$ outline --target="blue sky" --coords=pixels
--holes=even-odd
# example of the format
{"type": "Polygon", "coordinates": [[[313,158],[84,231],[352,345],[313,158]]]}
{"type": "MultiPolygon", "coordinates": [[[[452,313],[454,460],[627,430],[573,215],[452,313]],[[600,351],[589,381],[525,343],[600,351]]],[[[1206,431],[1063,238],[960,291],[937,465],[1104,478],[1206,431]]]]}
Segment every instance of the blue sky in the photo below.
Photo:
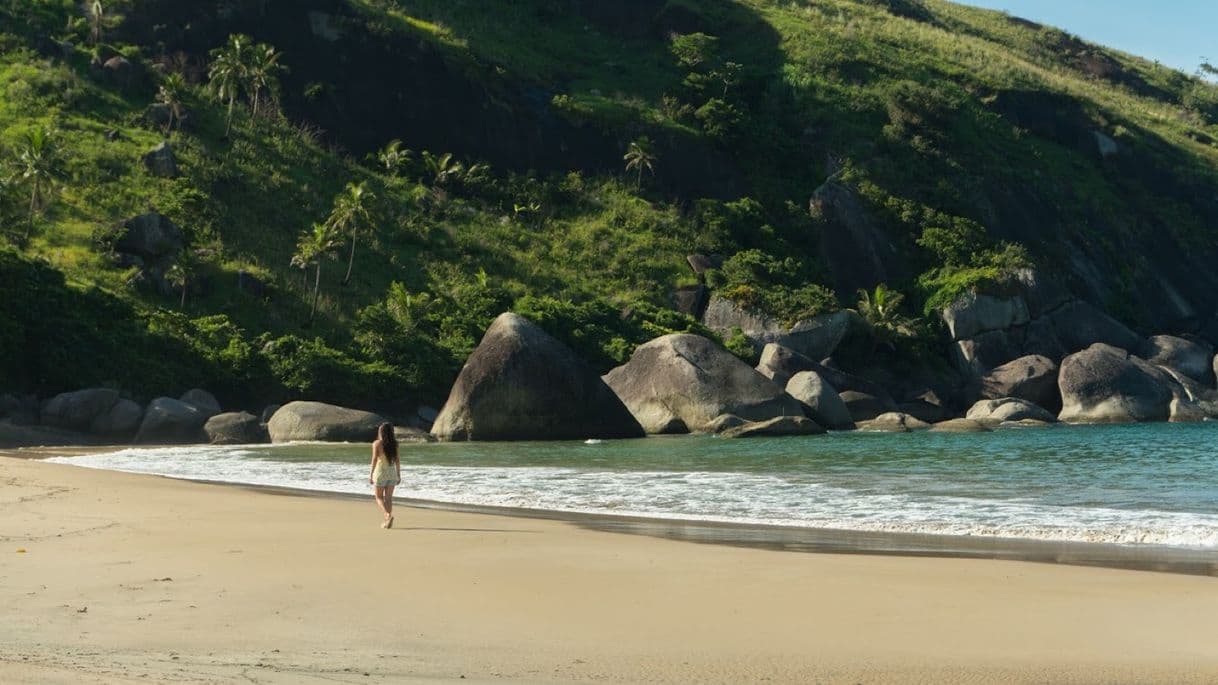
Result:
{"type": "Polygon", "coordinates": [[[1191,74],[1195,72],[1203,56],[1212,64],[1218,64],[1218,0],[959,0],[964,4],[1006,11],[1012,15],[1056,26],[1085,39],[1163,63],[1191,74]]]}

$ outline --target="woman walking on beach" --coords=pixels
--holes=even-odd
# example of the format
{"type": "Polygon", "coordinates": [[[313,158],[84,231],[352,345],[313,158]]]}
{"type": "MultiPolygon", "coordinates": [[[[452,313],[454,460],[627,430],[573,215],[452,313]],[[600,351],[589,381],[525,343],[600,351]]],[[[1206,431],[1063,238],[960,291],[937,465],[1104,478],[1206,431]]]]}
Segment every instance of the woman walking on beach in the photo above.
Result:
{"type": "Polygon", "coordinates": [[[384,517],[381,528],[391,528],[394,520],[392,512],[394,487],[401,481],[398,448],[393,425],[389,423],[382,423],[378,429],[378,437],[373,443],[371,469],[369,481],[375,488],[375,500],[384,517]]]}

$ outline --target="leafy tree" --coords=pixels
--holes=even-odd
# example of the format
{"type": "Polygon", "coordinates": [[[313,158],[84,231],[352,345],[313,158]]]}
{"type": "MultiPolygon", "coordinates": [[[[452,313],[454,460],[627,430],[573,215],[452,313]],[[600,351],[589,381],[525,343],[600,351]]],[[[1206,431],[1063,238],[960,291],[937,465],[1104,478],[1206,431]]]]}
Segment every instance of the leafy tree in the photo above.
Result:
{"type": "Polygon", "coordinates": [[[62,161],[60,151],[55,140],[55,133],[49,129],[38,128],[27,132],[21,140],[18,150],[18,175],[28,186],[29,197],[28,212],[28,221],[23,244],[27,244],[31,238],[36,218],[41,215],[50,204],[55,185],[62,174],[62,161]]]}
{"type": "Polygon", "coordinates": [[[264,91],[272,98],[278,90],[278,75],[288,69],[280,63],[281,53],[269,45],[261,43],[250,48],[247,77],[247,86],[252,102],[253,113],[256,117],[260,112],[260,105],[262,101],[262,94],[264,91]]]}
{"type": "Polygon", "coordinates": [[[636,188],[641,187],[641,180],[644,169],[654,176],[654,165],[658,160],[658,156],[652,149],[650,140],[645,136],[641,136],[630,143],[627,151],[623,158],[626,163],[625,169],[628,173],[633,170],[637,172],[636,181],[636,188]]]}
{"type": "Polygon", "coordinates": [[[303,269],[307,269],[311,266],[315,268],[314,289],[310,314],[308,324],[311,325],[315,318],[319,298],[321,265],[323,260],[327,258],[334,258],[334,253],[341,244],[341,240],[327,224],[314,224],[311,230],[303,231],[298,240],[296,251],[291,260],[292,266],[303,269]]]}
{"type": "Polygon", "coordinates": [[[175,123],[180,127],[184,109],[184,101],[188,87],[184,78],[180,73],[171,73],[166,75],[159,87],[156,100],[167,106],[169,114],[166,126],[166,135],[172,131],[175,123]]]}
{"type": "Polygon", "coordinates": [[[246,36],[239,34],[230,35],[226,45],[211,51],[213,60],[209,68],[209,85],[213,95],[227,106],[226,135],[230,133],[235,102],[248,82],[253,50],[251,40],[246,36]]]}
{"type": "Polygon", "coordinates": [[[369,205],[375,198],[374,194],[366,189],[366,184],[362,182],[358,184],[348,183],[344,191],[335,197],[334,204],[325,224],[336,236],[348,235],[351,241],[351,249],[348,268],[342,284],[347,286],[351,277],[356,246],[360,233],[371,227],[373,219],[369,205]]]}

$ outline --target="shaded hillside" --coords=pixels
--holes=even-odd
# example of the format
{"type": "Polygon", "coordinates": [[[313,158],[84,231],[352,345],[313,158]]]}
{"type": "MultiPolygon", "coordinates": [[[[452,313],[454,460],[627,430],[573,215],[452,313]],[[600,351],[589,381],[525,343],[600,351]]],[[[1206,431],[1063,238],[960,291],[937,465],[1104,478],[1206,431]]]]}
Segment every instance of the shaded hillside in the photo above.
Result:
{"type": "MultiPolygon", "coordinates": [[[[444,0],[132,0],[116,3],[97,46],[77,8],[38,0],[1,8],[0,145],[12,160],[26,131],[54,127],[65,153],[63,188],[38,225],[25,257],[44,257],[73,283],[92,286],[145,312],[179,307],[173,288],[140,286],[133,269],[107,255],[106,239],[126,219],[154,207],[183,228],[190,250],[205,256],[185,304],[187,317],[225,314],[258,351],[289,335],[286,350],[307,340],[336,365],[382,364],[394,384],[433,398],[442,392],[491,317],[510,306],[528,312],[605,368],[653,334],[697,325],[668,309],[672,288],[693,283],[686,254],[720,254],[730,259],[712,282],[751,306],[789,320],[856,303],[856,290],[884,283],[908,294],[908,315],[999,279],[1004,270],[1031,264],[1142,332],[1199,332],[1218,339],[1218,89],[1197,79],[1014,17],[931,0],[735,0],[524,0],[509,3],[444,0]],[[300,232],[326,216],[333,198],[348,181],[366,183],[376,196],[377,229],[358,248],[353,283],[339,286],[344,264],[326,262],[318,323],[305,330],[312,284],[289,264],[300,232]],[[283,116],[252,117],[240,102],[232,134],[225,135],[225,108],[206,93],[208,54],[236,32],[277,47],[286,65],[276,99],[283,116]],[[138,161],[163,135],[146,113],[166,73],[181,73],[189,85],[185,125],[171,136],[182,170],[175,180],[152,177],[138,161]],[[643,137],[649,142],[654,174],[623,175],[623,153],[643,137]],[[395,138],[414,154],[392,174],[367,157],[395,138]],[[441,178],[433,162],[448,151],[469,172],[441,178]],[[133,67],[121,76],[101,65],[121,54],[133,67]],[[240,271],[267,288],[238,288],[240,271]]],[[[277,398],[318,391],[269,360],[259,381],[277,398]]],[[[15,242],[22,231],[21,183],[13,182],[3,210],[15,242]]],[[[909,350],[937,350],[935,322],[927,319],[909,350]]],[[[371,398],[389,403],[408,391],[396,389],[371,398]]],[[[338,382],[326,391],[339,398],[350,391],[338,382]]],[[[22,383],[49,392],[56,381],[22,383]]],[[[132,392],[157,391],[143,380],[132,392]]]]}

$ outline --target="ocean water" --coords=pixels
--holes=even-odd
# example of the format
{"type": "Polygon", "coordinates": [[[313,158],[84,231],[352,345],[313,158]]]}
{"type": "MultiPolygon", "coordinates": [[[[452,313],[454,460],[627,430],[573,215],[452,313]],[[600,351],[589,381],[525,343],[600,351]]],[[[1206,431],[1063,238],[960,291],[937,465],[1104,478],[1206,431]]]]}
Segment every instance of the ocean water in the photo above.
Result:
{"type": "MultiPolygon", "coordinates": [[[[657,437],[626,441],[412,444],[402,446],[403,483],[400,496],[450,503],[845,530],[1115,543],[1218,550],[1218,423],[1009,429],[986,434],[905,434],[845,433],[793,438],[725,440],[709,436],[657,437]]],[[[367,493],[369,445],[302,443],[270,446],[203,446],[127,449],[115,453],[50,459],[80,466],[177,477],[350,493],[367,493]]]]}

